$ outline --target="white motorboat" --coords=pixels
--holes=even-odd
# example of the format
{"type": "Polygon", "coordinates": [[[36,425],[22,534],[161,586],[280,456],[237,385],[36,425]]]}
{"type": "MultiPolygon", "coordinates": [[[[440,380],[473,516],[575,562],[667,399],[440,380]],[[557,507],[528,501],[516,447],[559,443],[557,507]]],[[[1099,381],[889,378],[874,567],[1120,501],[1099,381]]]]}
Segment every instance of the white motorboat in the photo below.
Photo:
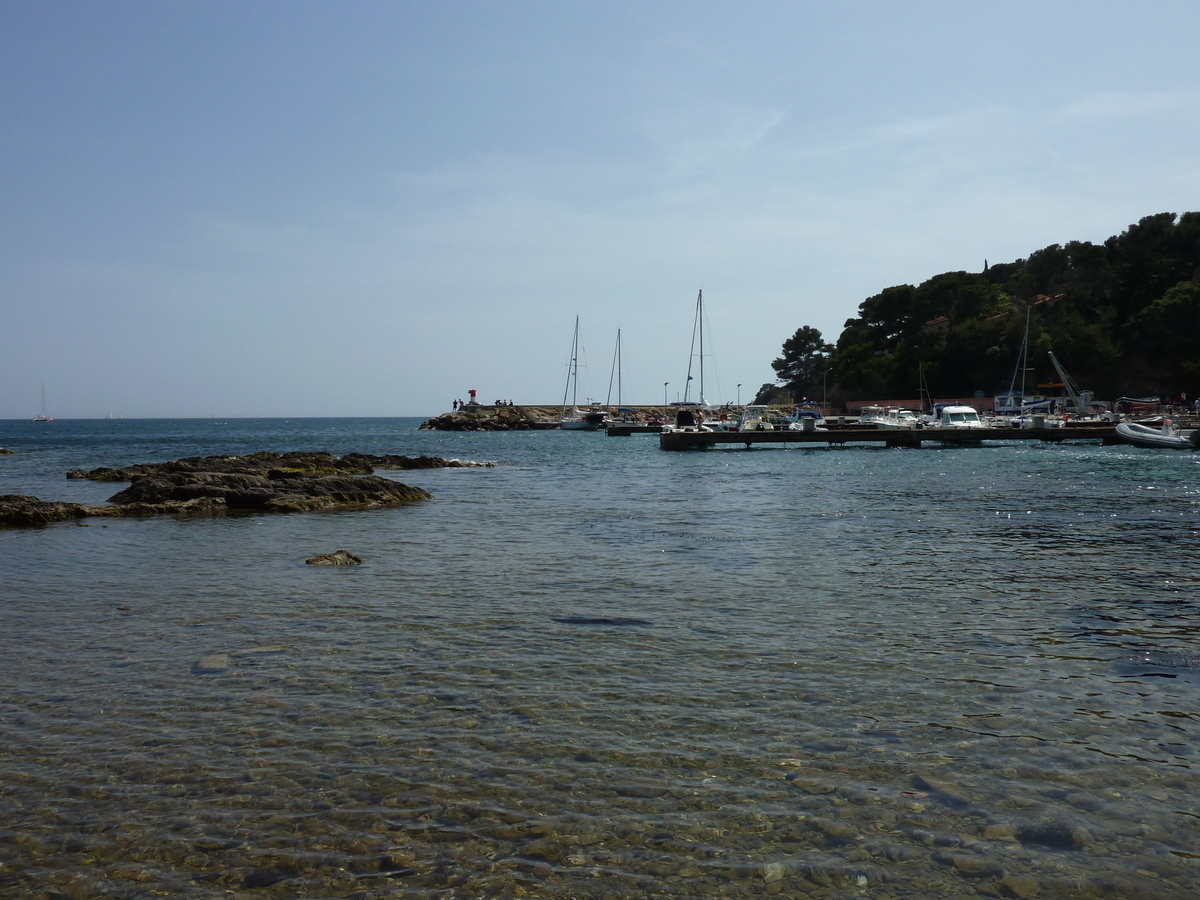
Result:
{"type": "Polygon", "coordinates": [[[877,428],[885,430],[906,430],[918,427],[919,421],[916,416],[911,410],[889,407],[881,414],[873,416],[872,421],[877,428]]]}
{"type": "Polygon", "coordinates": [[[1160,429],[1155,429],[1142,424],[1122,422],[1116,426],[1116,434],[1123,443],[1149,448],[1170,449],[1200,449],[1200,431],[1193,431],[1190,436],[1184,436],[1169,418],[1165,418],[1160,429]]]}
{"type": "Polygon", "coordinates": [[[973,407],[962,405],[946,405],[937,407],[937,417],[926,425],[936,428],[983,429],[987,426],[982,422],[977,411],[973,407]]]}
{"type": "Polygon", "coordinates": [[[885,414],[884,407],[878,406],[864,406],[860,409],[858,422],[862,425],[875,425],[884,418],[885,414]]]}
{"type": "Polygon", "coordinates": [[[812,430],[824,430],[826,422],[820,407],[810,401],[796,405],[794,412],[790,415],[783,418],[788,429],[797,431],[812,430]]]}
{"type": "Polygon", "coordinates": [[[727,405],[723,407],[705,409],[702,424],[714,431],[731,432],[736,432],[740,430],[740,416],[727,405]]]}
{"type": "Polygon", "coordinates": [[[704,412],[701,406],[695,403],[680,403],[675,405],[675,418],[673,423],[663,425],[661,430],[665,433],[679,432],[684,433],[703,433],[712,432],[713,428],[708,425],[704,424],[704,412]]]}
{"type": "Polygon", "coordinates": [[[743,432],[756,431],[772,431],[777,429],[771,418],[769,407],[765,405],[748,405],[744,407],[739,430],[743,432]]]}

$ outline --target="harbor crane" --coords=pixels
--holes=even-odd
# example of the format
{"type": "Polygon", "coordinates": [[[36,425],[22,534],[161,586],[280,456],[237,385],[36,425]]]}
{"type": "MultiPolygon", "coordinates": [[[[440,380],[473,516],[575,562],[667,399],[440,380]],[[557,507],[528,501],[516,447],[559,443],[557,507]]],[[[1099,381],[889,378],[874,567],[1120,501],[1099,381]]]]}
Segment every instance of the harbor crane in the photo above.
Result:
{"type": "Polygon", "coordinates": [[[1052,352],[1048,352],[1050,359],[1062,382],[1069,399],[1068,406],[1068,412],[1073,406],[1073,411],[1078,415],[1089,415],[1093,391],[1081,391],[1052,352]]]}

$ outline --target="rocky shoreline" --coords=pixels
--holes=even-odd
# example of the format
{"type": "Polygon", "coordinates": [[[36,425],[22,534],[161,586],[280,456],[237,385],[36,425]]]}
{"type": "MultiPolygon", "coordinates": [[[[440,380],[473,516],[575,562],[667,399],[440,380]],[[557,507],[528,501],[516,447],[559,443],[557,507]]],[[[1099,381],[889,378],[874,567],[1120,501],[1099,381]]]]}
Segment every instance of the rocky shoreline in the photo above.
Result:
{"type": "Polygon", "coordinates": [[[171,514],[216,516],[239,512],[289,512],[378,507],[432,498],[428,491],[373,474],[375,469],[398,470],[488,466],[492,464],[447,460],[436,457],[377,456],[355,453],[340,458],[324,452],[262,453],[239,457],[194,457],[166,462],[68,472],[67,478],[111,482],[131,482],[129,487],[110,497],[107,504],[80,504],[20,495],[0,495],[0,527],[36,527],[93,517],[121,517],[171,514]]]}
{"type": "MultiPolygon", "coordinates": [[[[445,413],[427,420],[419,426],[420,430],[461,431],[495,431],[557,429],[562,415],[561,406],[497,406],[477,404],[469,404],[456,411],[445,413]]],[[[655,418],[667,420],[668,413],[673,419],[673,412],[663,407],[635,407],[638,417],[647,420],[655,418]]],[[[610,420],[618,414],[618,407],[587,407],[606,412],[610,420]]]]}

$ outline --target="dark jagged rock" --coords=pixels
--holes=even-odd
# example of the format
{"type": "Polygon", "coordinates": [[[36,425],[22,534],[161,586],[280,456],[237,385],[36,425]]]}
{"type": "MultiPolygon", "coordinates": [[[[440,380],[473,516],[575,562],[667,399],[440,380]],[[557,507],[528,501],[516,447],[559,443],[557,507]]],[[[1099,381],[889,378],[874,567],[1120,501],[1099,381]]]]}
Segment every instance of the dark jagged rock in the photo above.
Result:
{"type": "Polygon", "coordinates": [[[327,452],[308,452],[296,451],[287,453],[260,452],[243,456],[192,457],[160,463],[136,464],[119,468],[100,467],[89,471],[75,470],[67,473],[67,479],[85,479],[103,482],[129,482],[140,476],[185,473],[214,473],[236,475],[265,476],[272,479],[283,479],[296,476],[353,475],[371,475],[375,468],[400,470],[488,466],[493,464],[446,460],[438,457],[390,455],[375,456],[356,452],[340,458],[327,452]]]}
{"type": "Polygon", "coordinates": [[[361,565],[363,561],[360,557],[345,550],[338,550],[334,552],[318,555],[318,556],[306,559],[306,564],[311,565],[340,566],[355,565],[361,565]]]}
{"type": "Polygon", "coordinates": [[[10,455],[16,452],[6,448],[0,448],[0,455],[10,455]]]}
{"type": "Polygon", "coordinates": [[[53,522],[74,520],[86,517],[87,513],[79,504],[41,500],[35,497],[23,495],[0,495],[0,526],[17,527],[37,527],[47,525],[53,522]]]}
{"type": "Polygon", "coordinates": [[[230,510],[300,511],[352,506],[370,506],[431,498],[427,491],[378,476],[323,476],[282,477],[206,472],[161,472],[150,475],[136,476],[131,486],[109,498],[109,502],[119,505],[139,503],[151,504],[202,499],[220,500],[230,510]]]}
{"type": "Polygon", "coordinates": [[[34,527],[90,517],[127,517],[169,514],[214,516],[242,512],[291,512],[376,507],[428,499],[433,495],[424,489],[372,474],[376,466],[387,469],[423,469],[493,465],[427,457],[351,455],[340,458],[324,452],[297,452],[281,454],[265,452],[239,457],[195,457],[161,463],[72,471],[67,477],[92,479],[103,482],[130,481],[130,486],[109,498],[109,506],[44,501],[32,496],[0,495],[0,527],[34,527]]]}
{"type": "Polygon", "coordinates": [[[67,474],[68,479],[84,478],[101,482],[132,481],[135,476],[168,473],[204,472],[229,474],[264,475],[274,472],[283,477],[294,475],[371,474],[373,469],[360,463],[347,462],[326,452],[297,452],[285,453],[261,452],[240,456],[191,457],[160,463],[136,464],[120,468],[101,467],[90,471],[75,470],[67,474]]]}

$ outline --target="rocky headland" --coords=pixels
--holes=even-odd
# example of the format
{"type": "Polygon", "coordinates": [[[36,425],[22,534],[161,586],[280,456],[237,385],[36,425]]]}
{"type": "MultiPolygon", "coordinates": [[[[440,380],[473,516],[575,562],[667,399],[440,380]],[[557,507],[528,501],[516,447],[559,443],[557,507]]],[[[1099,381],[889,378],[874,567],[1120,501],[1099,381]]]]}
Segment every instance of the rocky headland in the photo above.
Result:
{"type": "MultiPolygon", "coordinates": [[[[427,420],[421,424],[420,430],[461,431],[498,431],[544,429],[558,429],[562,413],[561,406],[499,406],[476,404],[467,404],[458,410],[445,413],[427,420]]],[[[663,407],[636,407],[638,419],[663,418],[674,413],[663,407]]],[[[618,407],[588,407],[588,409],[603,409],[611,419],[617,415],[618,407]]]]}
{"type": "Polygon", "coordinates": [[[263,452],[240,457],[196,457],[166,462],[69,472],[67,478],[112,482],[130,482],[130,486],[110,497],[107,504],[95,505],[43,500],[25,495],[0,495],[0,527],[34,527],[91,517],[117,517],[162,515],[221,515],[237,512],[289,512],[377,507],[431,498],[429,491],[373,474],[375,469],[405,470],[492,465],[431,457],[381,456],[354,453],[340,458],[328,453],[295,452],[282,454],[263,452]]]}
{"type": "Polygon", "coordinates": [[[493,406],[469,404],[456,411],[445,413],[425,421],[420,426],[420,430],[461,431],[495,431],[549,429],[558,427],[560,412],[559,407],[493,406]]]}

